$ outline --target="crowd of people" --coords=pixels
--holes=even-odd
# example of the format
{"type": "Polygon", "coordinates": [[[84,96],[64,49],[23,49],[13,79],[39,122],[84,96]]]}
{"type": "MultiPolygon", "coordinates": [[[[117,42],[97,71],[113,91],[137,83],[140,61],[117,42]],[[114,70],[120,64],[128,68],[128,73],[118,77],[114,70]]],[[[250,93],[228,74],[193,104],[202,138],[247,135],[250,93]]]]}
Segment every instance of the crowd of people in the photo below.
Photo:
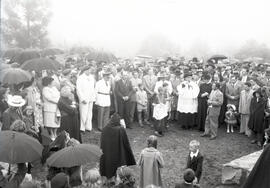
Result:
{"type": "MultiPolygon", "coordinates": [[[[167,130],[174,124],[177,128],[198,130],[202,132],[201,136],[214,140],[218,138],[218,127],[226,126],[228,135],[237,131],[251,138],[251,142],[261,147],[268,142],[267,131],[269,127],[270,110],[269,91],[270,67],[266,64],[258,64],[251,62],[232,63],[228,62],[211,60],[203,62],[195,58],[191,60],[176,60],[169,58],[150,62],[140,61],[122,60],[118,62],[96,62],[92,60],[80,60],[83,64],[70,58],[65,62],[65,66],[61,70],[36,72],[31,72],[32,78],[30,82],[9,86],[0,85],[0,108],[1,130],[12,130],[26,133],[36,138],[47,145],[44,160],[53,152],[67,146],[70,141],[76,140],[82,144],[82,135],[87,131],[93,132],[93,128],[101,132],[101,148],[103,152],[100,162],[100,175],[109,179],[119,174],[119,185],[132,182],[133,177],[128,167],[120,167],[124,165],[130,166],[136,164],[127,136],[125,128],[131,129],[137,126],[143,128],[147,125],[153,129],[153,135],[147,139],[148,147],[141,152],[138,164],[141,168],[140,187],[146,187],[152,184],[162,187],[162,182],[159,169],[164,166],[162,155],[157,149],[157,137],[165,136],[167,130]],[[122,147],[124,151],[121,162],[116,150],[122,147]],[[46,133],[52,142],[47,144],[41,139],[46,133]],[[97,126],[92,123],[95,118],[97,126]],[[118,146],[119,141],[124,146],[118,146]],[[114,149],[111,145],[117,145],[114,149]],[[112,144],[115,140],[116,144],[112,144]]],[[[201,177],[203,156],[198,152],[199,141],[191,141],[190,154],[186,171],[184,184],[198,183],[201,177]]],[[[63,170],[50,168],[47,179],[53,184],[54,178],[65,179],[73,170],[67,169],[63,170]]],[[[97,183],[99,173],[94,170],[86,173],[97,180],[93,183],[91,177],[88,183],[93,185],[97,183]]],[[[186,187],[178,183],[175,187],[186,187]]],[[[31,164],[28,164],[28,171],[31,171],[31,164]]],[[[74,168],[77,173],[79,168],[74,168]]]]}

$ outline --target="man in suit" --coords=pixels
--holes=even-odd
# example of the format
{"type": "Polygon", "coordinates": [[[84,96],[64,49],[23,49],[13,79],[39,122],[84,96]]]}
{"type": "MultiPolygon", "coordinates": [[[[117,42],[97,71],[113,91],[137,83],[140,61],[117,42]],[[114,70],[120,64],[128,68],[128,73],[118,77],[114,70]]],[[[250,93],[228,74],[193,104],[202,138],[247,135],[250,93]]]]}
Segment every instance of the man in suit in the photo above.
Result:
{"type": "Polygon", "coordinates": [[[206,119],[205,124],[205,131],[201,136],[203,137],[211,135],[210,140],[211,140],[215,139],[217,136],[218,123],[218,119],[220,112],[221,107],[223,103],[223,93],[219,90],[220,88],[220,84],[218,83],[213,83],[212,86],[212,90],[209,97],[208,101],[208,110],[206,119]]]}
{"type": "Polygon", "coordinates": [[[226,89],[225,94],[227,98],[227,104],[232,104],[236,106],[238,110],[240,95],[242,88],[242,86],[240,82],[236,80],[238,79],[233,75],[232,77],[231,75],[230,82],[226,84],[226,89]]]}
{"type": "Polygon", "coordinates": [[[131,101],[130,101],[132,93],[134,92],[133,89],[131,82],[128,78],[128,76],[127,72],[123,71],[121,74],[121,79],[115,83],[115,92],[117,101],[118,111],[118,112],[122,119],[124,119],[127,126],[127,128],[131,128],[131,121],[129,113],[130,111],[131,101]]]}
{"type": "Polygon", "coordinates": [[[154,74],[153,68],[152,70],[151,68],[148,72],[148,74],[143,77],[142,81],[144,88],[147,93],[148,102],[147,104],[147,108],[148,116],[146,116],[150,119],[148,120],[151,120],[153,109],[152,104],[154,93],[155,86],[157,81],[157,77],[154,74]]]}

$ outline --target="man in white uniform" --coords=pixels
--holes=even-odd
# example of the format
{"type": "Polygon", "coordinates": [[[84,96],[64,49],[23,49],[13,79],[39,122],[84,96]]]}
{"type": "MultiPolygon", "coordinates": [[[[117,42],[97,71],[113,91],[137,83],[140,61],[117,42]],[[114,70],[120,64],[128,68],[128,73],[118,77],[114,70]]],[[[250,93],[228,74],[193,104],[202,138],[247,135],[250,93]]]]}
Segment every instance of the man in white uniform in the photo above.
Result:
{"type": "Polygon", "coordinates": [[[93,69],[89,66],[85,66],[87,67],[84,67],[79,76],[76,83],[77,93],[79,100],[80,120],[80,130],[84,132],[85,130],[90,131],[92,130],[92,114],[93,104],[95,101],[96,96],[95,89],[95,80],[93,72],[93,69]]]}

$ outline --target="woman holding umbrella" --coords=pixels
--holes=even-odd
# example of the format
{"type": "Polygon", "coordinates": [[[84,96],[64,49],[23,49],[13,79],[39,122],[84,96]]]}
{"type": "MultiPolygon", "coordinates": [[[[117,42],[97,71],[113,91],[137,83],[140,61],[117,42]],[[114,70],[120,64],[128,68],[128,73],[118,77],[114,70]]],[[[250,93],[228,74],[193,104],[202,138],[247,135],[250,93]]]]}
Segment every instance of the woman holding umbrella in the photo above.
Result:
{"type": "Polygon", "coordinates": [[[60,93],[54,85],[53,87],[53,81],[54,79],[50,77],[44,77],[42,80],[42,84],[44,87],[42,91],[44,106],[43,104],[44,118],[44,126],[47,127],[48,130],[50,135],[53,140],[57,137],[57,130],[60,126],[60,113],[58,108],[57,105],[60,98],[60,93]]]}

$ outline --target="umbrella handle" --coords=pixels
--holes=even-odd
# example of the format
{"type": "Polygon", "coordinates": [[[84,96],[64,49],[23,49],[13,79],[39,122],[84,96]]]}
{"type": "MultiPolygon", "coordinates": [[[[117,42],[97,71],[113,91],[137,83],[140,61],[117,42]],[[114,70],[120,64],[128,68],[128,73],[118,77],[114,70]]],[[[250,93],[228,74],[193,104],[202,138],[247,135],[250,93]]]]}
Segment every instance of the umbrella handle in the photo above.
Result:
{"type": "Polygon", "coordinates": [[[11,173],[11,165],[9,163],[8,169],[8,173],[6,174],[10,175],[11,173]]]}

